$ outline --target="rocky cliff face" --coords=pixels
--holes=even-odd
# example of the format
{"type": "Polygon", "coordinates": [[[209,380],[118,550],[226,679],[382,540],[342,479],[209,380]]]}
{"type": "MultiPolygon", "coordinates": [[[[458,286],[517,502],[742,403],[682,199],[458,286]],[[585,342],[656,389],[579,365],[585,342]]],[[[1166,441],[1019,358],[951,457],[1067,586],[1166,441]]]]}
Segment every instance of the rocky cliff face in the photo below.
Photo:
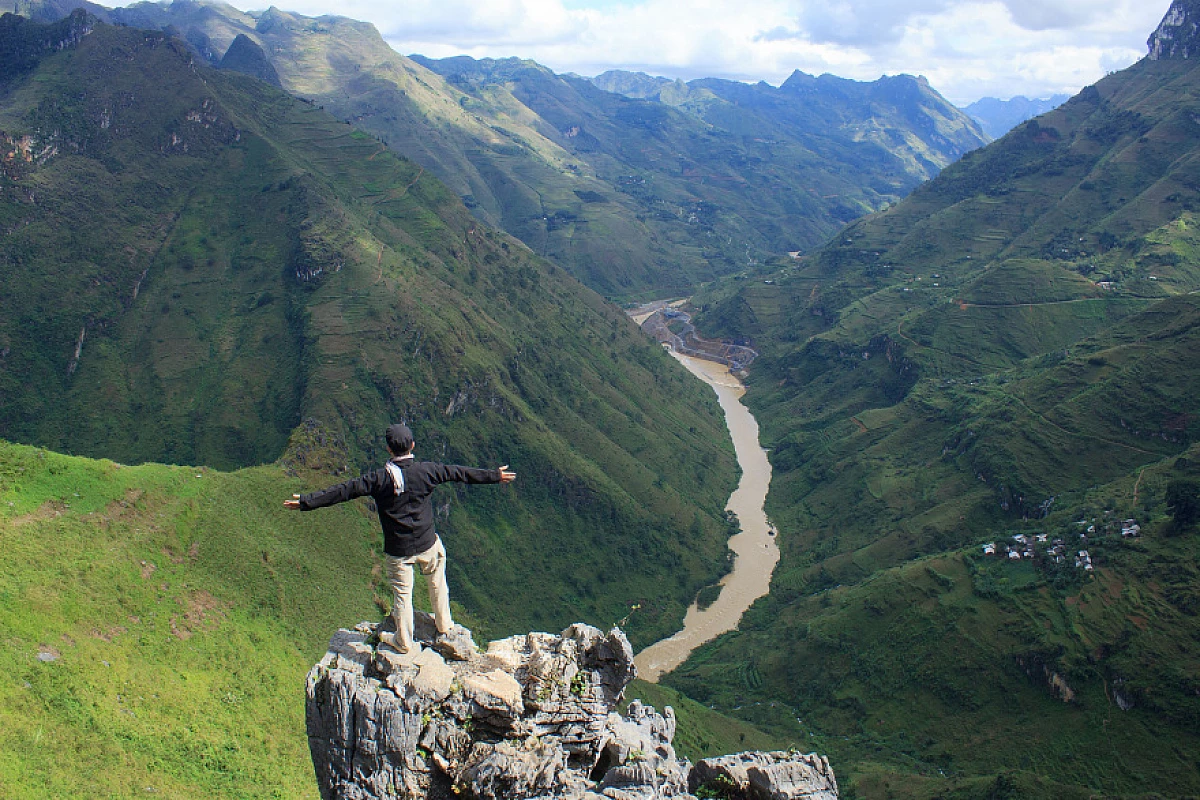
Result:
{"type": "Polygon", "coordinates": [[[1174,0],[1160,24],[1147,41],[1150,60],[1171,59],[1186,59],[1200,55],[1200,3],[1195,0],[1174,0]]]}
{"type": "MultiPolygon", "coordinates": [[[[579,623],[558,634],[534,633],[493,642],[482,652],[463,653],[464,659],[448,661],[430,647],[404,656],[379,642],[380,627],[366,622],[335,634],[326,655],[309,673],[307,681],[307,723],[313,761],[323,800],[476,798],[482,800],[571,798],[575,800],[653,800],[702,796],[752,800],[837,799],[837,783],[825,757],[788,752],[747,753],[704,760],[695,765],[676,757],[672,744],[676,720],[669,706],[661,713],[634,701],[623,716],[614,712],[626,686],[636,675],[631,647],[619,628],[606,633],[579,623]]],[[[433,625],[426,617],[418,620],[418,637],[428,641],[433,625]]]]}

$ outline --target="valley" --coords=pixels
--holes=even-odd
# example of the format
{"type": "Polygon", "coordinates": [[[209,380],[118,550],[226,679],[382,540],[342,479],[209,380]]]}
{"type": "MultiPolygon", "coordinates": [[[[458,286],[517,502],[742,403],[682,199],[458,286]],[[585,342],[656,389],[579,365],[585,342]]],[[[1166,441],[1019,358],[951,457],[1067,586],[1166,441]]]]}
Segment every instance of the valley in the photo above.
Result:
{"type": "Polygon", "coordinates": [[[778,87],[713,79],[674,81],[619,70],[588,79],[522,59],[401,57],[369,23],[190,0],[73,12],[58,0],[22,0],[0,19],[0,545],[0,795],[45,796],[315,797],[302,725],[302,677],[335,628],[382,618],[388,607],[377,526],[365,501],[320,516],[284,514],[282,498],[343,480],[380,462],[384,425],[401,419],[415,429],[421,458],[515,468],[521,480],[503,495],[440,490],[435,519],[446,541],[454,615],[484,640],[581,623],[626,630],[642,674],[628,695],[678,709],[680,752],[695,757],[757,747],[828,753],[846,798],[1183,797],[1200,793],[1200,69],[1195,63],[1197,0],[1177,0],[1149,42],[1149,55],[991,141],[923,78],[901,75],[862,82],[796,72],[778,87]]]}

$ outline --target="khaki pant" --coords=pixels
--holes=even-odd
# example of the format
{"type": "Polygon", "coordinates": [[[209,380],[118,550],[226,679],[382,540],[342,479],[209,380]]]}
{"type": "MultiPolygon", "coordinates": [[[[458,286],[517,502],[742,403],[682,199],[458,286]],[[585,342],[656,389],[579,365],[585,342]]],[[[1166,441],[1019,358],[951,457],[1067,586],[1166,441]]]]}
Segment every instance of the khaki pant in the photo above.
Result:
{"type": "Polygon", "coordinates": [[[419,554],[403,558],[386,556],[388,575],[393,591],[393,602],[392,615],[396,629],[396,648],[404,651],[413,649],[413,631],[414,627],[412,597],[414,579],[413,566],[417,566],[427,578],[429,597],[438,631],[447,634],[453,626],[449,602],[448,586],[445,574],[446,552],[439,537],[430,548],[419,554]]]}

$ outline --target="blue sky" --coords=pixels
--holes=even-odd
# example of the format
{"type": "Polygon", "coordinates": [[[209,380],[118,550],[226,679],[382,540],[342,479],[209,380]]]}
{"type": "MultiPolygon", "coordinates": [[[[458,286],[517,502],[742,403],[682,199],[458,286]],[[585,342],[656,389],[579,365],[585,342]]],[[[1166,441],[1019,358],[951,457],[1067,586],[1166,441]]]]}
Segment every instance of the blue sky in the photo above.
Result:
{"type": "Polygon", "coordinates": [[[1110,72],[1126,67],[1146,53],[1146,39],[1167,11],[1170,0],[744,0],[407,0],[402,3],[372,0],[274,0],[278,7],[308,15],[338,14],[372,22],[399,52],[430,56],[519,57],[533,59],[557,71],[594,75],[609,69],[628,69],[675,78],[717,77],[780,84],[795,69],[865,80],[896,73],[924,74],[943,95],[960,106],[984,96],[1072,94],[1110,72]]]}

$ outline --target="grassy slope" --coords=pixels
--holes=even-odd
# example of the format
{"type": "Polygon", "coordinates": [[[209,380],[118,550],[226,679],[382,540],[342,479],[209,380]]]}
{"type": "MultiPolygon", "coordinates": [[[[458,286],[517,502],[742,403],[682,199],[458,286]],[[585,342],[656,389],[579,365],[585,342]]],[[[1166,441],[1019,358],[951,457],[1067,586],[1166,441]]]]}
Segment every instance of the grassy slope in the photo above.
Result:
{"type": "Polygon", "coordinates": [[[0,537],[7,555],[0,570],[3,626],[0,719],[0,784],[6,797],[129,796],[150,791],[177,797],[316,797],[303,729],[303,674],[321,651],[331,628],[380,613],[373,603],[381,568],[373,551],[377,534],[363,510],[345,506],[322,518],[282,511],[278,493],[301,484],[269,466],[227,474],[207,469],[151,465],[127,467],[3,443],[0,447],[0,537]]]}
{"type": "Polygon", "coordinates": [[[1190,794],[1198,790],[1194,699],[1193,536],[1167,539],[1162,492],[1170,477],[1190,477],[1174,459],[1194,441],[1200,374],[1194,333],[1200,309],[1194,239],[1195,128],[1185,124],[1197,75],[1188,62],[1146,62],[1106,79],[1063,106],[958,163],[889,211],[853,224],[813,258],[762,272],[772,283],[737,281],[705,297],[709,330],[750,333],[762,351],[749,392],[777,470],[768,509],[785,534],[771,598],[758,604],[737,633],[705,649],[667,682],[696,698],[828,749],[851,789],[865,796],[994,796],[996,792],[1053,797],[1089,792],[1190,794]],[[1142,542],[1093,544],[1101,568],[1093,579],[1078,584],[1076,574],[976,559],[977,545],[1026,530],[1078,537],[1075,519],[1152,521],[1142,542]],[[1058,673],[1076,697],[1064,705],[1046,683],[1058,673]],[[1127,713],[1114,704],[1114,686],[1135,702],[1127,713]]]}
{"type": "Polygon", "coordinates": [[[390,420],[407,419],[419,433],[422,455],[465,463],[510,463],[522,476],[520,492],[446,490],[439,500],[439,525],[456,553],[452,569],[460,598],[478,610],[502,605],[505,615],[480,614],[492,632],[561,626],[578,618],[610,623],[641,603],[630,634],[642,643],[671,631],[699,587],[714,580],[724,562],[723,504],[735,470],[715,402],[618,311],[507,236],[485,229],[426,171],[315,108],[237,74],[193,71],[188,50],[159,34],[103,27],[7,87],[0,126],[14,143],[28,133],[46,159],[12,159],[3,189],[6,270],[0,331],[3,433],[11,438],[124,461],[161,460],[229,467],[279,458],[317,486],[382,456],[379,433],[390,420]],[[71,369],[80,329],[86,331],[81,356],[71,369]]]}
{"type": "MultiPolygon", "coordinates": [[[[705,650],[669,681],[691,696],[796,740],[802,748],[827,751],[844,779],[864,796],[886,796],[879,773],[901,793],[944,793],[957,785],[976,787],[965,796],[984,796],[999,771],[1026,772],[1052,784],[1026,796],[1064,796],[1065,788],[1123,796],[1155,791],[1171,796],[1194,795],[1200,783],[1195,757],[1200,738],[1193,684],[1198,657],[1195,603],[1197,535],[1172,536],[1161,521],[1135,542],[1110,534],[1088,544],[1098,572],[1083,580],[1072,567],[1058,571],[979,556],[977,546],[930,555],[793,601],[763,603],[738,633],[705,650]],[[1118,691],[1134,708],[1121,710],[1114,699],[1118,691]],[[1055,684],[1070,689],[1070,702],[1055,684]]],[[[988,536],[1045,531],[1077,542],[1076,516],[1111,521],[1132,511],[1132,494],[1139,475],[1133,474],[1070,499],[1063,511],[1037,523],[1015,523],[988,536]]],[[[1162,518],[1162,487],[1181,472],[1168,462],[1141,475],[1139,515],[1162,518]]]]}

